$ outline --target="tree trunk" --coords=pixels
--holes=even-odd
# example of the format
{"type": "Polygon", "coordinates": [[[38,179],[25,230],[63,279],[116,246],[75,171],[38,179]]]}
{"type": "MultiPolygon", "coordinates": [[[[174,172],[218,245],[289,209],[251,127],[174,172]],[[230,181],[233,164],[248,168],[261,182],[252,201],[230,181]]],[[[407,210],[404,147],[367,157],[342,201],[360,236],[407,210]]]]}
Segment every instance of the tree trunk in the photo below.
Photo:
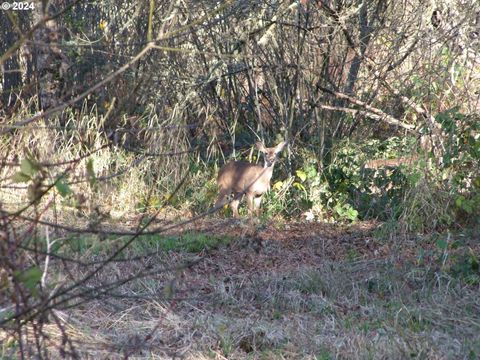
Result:
{"type": "MultiPolygon", "coordinates": [[[[19,54],[18,50],[15,54],[5,61],[1,69],[2,75],[2,95],[0,101],[3,108],[7,109],[13,105],[16,101],[16,98],[22,84],[22,81],[19,63],[19,54]]],[[[3,40],[0,44],[0,54],[4,54],[16,41],[18,37],[14,30],[14,27],[8,18],[5,11],[0,11],[0,36],[3,40]]]]}

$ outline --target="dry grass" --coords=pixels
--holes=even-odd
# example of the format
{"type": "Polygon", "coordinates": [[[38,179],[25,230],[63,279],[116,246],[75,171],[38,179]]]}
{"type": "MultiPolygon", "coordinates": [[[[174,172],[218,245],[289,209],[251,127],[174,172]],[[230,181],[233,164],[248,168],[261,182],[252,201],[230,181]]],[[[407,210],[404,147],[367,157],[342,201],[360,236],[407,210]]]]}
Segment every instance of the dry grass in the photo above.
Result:
{"type": "MultiPolygon", "coordinates": [[[[373,224],[362,224],[344,229],[321,224],[271,224],[253,229],[250,224],[214,220],[192,226],[197,231],[234,236],[227,244],[198,254],[158,248],[147,256],[138,260],[112,263],[86,286],[100,285],[148,269],[148,274],[114,289],[108,296],[100,297],[86,304],[62,311],[64,321],[77,334],[72,337],[82,358],[124,358],[165,359],[175,357],[190,359],[374,359],[434,359],[473,358],[480,353],[480,291],[478,284],[470,285],[442,270],[434,257],[420,265],[417,261],[418,242],[402,243],[396,250],[370,236],[373,224]],[[197,265],[166,272],[165,267],[176,267],[200,256],[204,258],[197,265]]],[[[77,265],[68,269],[79,277],[88,269],[77,265]]],[[[97,258],[103,254],[86,251],[82,257],[97,258]]],[[[138,255],[138,246],[126,252],[128,256],[138,255]]],[[[473,249],[478,256],[478,239],[472,239],[473,249]]],[[[62,271],[61,264],[57,263],[53,272],[62,271]]],[[[53,331],[49,333],[54,340],[58,335],[53,331]]],[[[431,243],[422,243],[426,250],[431,243]]]]}
{"type": "MultiPolygon", "coordinates": [[[[420,225],[432,223],[441,216],[448,217],[448,211],[436,205],[447,203],[442,194],[432,193],[426,183],[409,193],[410,202],[402,216],[404,223],[411,224],[400,241],[393,231],[389,241],[380,241],[372,235],[377,224],[365,222],[351,227],[312,223],[286,223],[282,221],[259,224],[212,219],[199,222],[177,229],[177,242],[165,242],[160,238],[139,239],[123,252],[122,258],[109,264],[77,290],[83,294],[59,306],[55,313],[61,326],[51,321],[42,327],[51,358],[66,357],[59,352],[66,334],[81,358],[196,359],[435,359],[474,358],[480,355],[480,291],[478,283],[453,275],[448,266],[454,257],[443,258],[434,241],[408,238],[417,218],[420,225]],[[112,286],[104,295],[101,289],[132,276],[132,281],[112,286]],[[88,301],[77,306],[78,299],[88,301]]],[[[135,228],[142,215],[137,212],[139,203],[149,210],[164,202],[188,166],[188,157],[147,158],[142,162],[134,163],[138,156],[109,146],[90,156],[97,178],[108,177],[92,187],[88,181],[85,158],[69,173],[73,194],[65,198],[48,193],[38,205],[45,218],[52,218],[52,208],[59,209],[63,224],[84,228],[94,228],[107,219],[106,229],[119,230],[135,228]],[[85,205],[75,206],[77,194],[85,195],[85,205]]],[[[27,142],[39,161],[62,161],[75,159],[83,154],[77,138],[83,134],[71,132],[68,139],[56,142],[55,132],[41,130],[28,139],[9,138],[3,147],[20,149],[27,142]],[[63,144],[61,148],[46,147],[52,142],[63,144]]],[[[87,263],[104,259],[125,242],[129,237],[89,237],[57,232],[51,236],[68,256],[87,263]]],[[[175,207],[192,211],[208,208],[213,175],[206,171],[190,174],[194,191],[183,199],[193,202],[175,207]]],[[[97,266],[58,261],[52,258],[48,274],[52,292],[56,284],[76,282],[97,266]]],[[[0,201],[5,210],[14,210],[27,204],[27,183],[12,184],[9,178],[19,167],[0,168],[1,185],[23,187],[23,189],[0,188],[0,201]]],[[[0,357],[11,357],[19,353],[15,336],[34,340],[33,330],[26,325],[22,334],[0,333],[0,357]]],[[[85,128],[90,148],[97,149],[104,145],[89,119],[96,118],[90,114],[77,125],[85,128]]],[[[147,148],[152,151],[164,152],[186,150],[188,145],[171,140],[162,148],[160,138],[152,138],[147,148]]],[[[463,248],[470,248],[476,259],[480,258],[479,240],[472,237],[463,248]]],[[[160,215],[155,226],[179,216],[168,207],[160,215]]],[[[4,156],[8,162],[18,162],[27,155],[19,151],[4,156]]],[[[46,180],[50,183],[66,168],[62,165],[51,170],[46,180]]],[[[456,255],[453,247],[448,249],[449,254],[456,255]]]]}

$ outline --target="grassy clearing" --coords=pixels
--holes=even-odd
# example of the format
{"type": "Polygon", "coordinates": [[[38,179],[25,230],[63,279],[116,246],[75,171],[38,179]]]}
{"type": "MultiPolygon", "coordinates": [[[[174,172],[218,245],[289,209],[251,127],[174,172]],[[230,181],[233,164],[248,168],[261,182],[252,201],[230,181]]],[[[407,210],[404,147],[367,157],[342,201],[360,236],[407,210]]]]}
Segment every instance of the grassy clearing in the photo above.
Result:
{"type": "Polygon", "coordinates": [[[112,250],[122,247],[127,243],[131,242],[126,250],[120,254],[121,258],[127,258],[130,256],[157,255],[175,251],[179,252],[194,253],[215,249],[221,246],[227,245],[234,239],[226,235],[222,235],[218,236],[209,234],[190,232],[186,232],[178,235],[143,235],[136,237],[131,243],[132,236],[75,235],[67,236],[57,243],[52,250],[58,255],[79,257],[86,259],[90,257],[105,257],[112,253],[112,250]]]}
{"type": "MultiPolygon", "coordinates": [[[[301,269],[288,275],[271,273],[233,279],[215,278],[207,282],[211,293],[196,300],[194,293],[190,299],[180,302],[175,310],[166,310],[164,305],[147,302],[138,307],[125,309],[118,317],[127,340],[138,335],[138,329],[145,337],[158,323],[151,318],[135,321],[142,310],[156,308],[155,314],[164,322],[159,338],[173,346],[180,341],[178,349],[191,347],[208,356],[218,353],[227,358],[348,358],[476,358],[480,351],[479,332],[479,307],[474,297],[479,293],[460,285],[448,277],[440,277],[434,281],[426,281],[427,273],[421,279],[418,269],[393,269],[391,263],[365,263],[343,264],[326,263],[318,269],[301,269]],[[170,327],[177,327],[181,340],[167,333],[170,327]]],[[[117,328],[114,334],[111,330],[104,333],[110,341],[120,341],[117,328]]],[[[152,341],[149,346],[150,355],[157,353],[159,342],[152,341]]]]}
{"type": "MultiPolygon", "coordinates": [[[[238,235],[242,224],[223,224],[223,231],[214,236],[200,232],[187,232],[182,235],[159,237],[141,237],[129,250],[130,260],[113,262],[86,286],[94,287],[112,282],[121,275],[125,277],[149,269],[143,276],[117,286],[112,292],[115,296],[101,297],[84,305],[60,311],[67,317],[82,357],[122,357],[126,354],[135,358],[169,358],[182,355],[188,359],[406,359],[476,359],[480,354],[480,296],[478,262],[478,238],[466,233],[418,239],[410,244],[405,240],[395,248],[370,236],[362,227],[341,229],[324,225],[286,224],[280,228],[270,225],[245,237],[238,235]],[[192,252],[199,261],[192,266],[178,267],[192,260],[192,252]],[[132,260],[134,254],[145,256],[132,260]],[[259,242],[260,248],[252,246],[259,242]]],[[[127,239],[105,239],[84,238],[83,258],[96,259],[127,239]]],[[[79,266],[69,271],[80,274],[88,270],[79,266]]],[[[12,344],[2,349],[4,357],[14,348],[12,344]]],[[[56,263],[54,268],[59,269],[63,265],[56,263]]]]}

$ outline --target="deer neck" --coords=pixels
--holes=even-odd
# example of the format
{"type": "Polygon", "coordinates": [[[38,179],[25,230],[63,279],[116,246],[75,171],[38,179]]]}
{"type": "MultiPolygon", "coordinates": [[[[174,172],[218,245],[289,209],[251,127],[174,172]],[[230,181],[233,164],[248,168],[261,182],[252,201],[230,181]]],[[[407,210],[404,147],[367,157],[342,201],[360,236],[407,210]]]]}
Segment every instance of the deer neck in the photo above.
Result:
{"type": "Polygon", "coordinates": [[[273,174],[273,170],[275,163],[274,161],[269,167],[265,161],[264,167],[263,174],[263,175],[266,179],[267,178],[269,182],[273,174]]]}

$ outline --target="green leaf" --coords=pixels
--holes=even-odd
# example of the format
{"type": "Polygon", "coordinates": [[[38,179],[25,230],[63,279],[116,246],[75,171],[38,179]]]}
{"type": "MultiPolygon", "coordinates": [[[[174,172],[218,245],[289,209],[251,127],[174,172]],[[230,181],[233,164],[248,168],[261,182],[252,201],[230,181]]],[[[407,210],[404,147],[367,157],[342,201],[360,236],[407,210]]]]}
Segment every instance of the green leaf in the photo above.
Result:
{"type": "Polygon", "coordinates": [[[472,270],[477,271],[479,270],[480,266],[479,261],[475,254],[473,252],[471,248],[470,250],[470,261],[472,270]]]}
{"type": "Polygon", "coordinates": [[[96,181],[96,176],[94,170],[93,163],[93,159],[89,159],[87,162],[86,167],[88,179],[90,186],[91,186],[95,185],[96,181]]]}
{"type": "Polygon", "coordinates": [[[352,221],[355,221],[357,219],[358,215],[358,211],[351,207],[349,207],[345,214],[346,218],[352,221]]]}
{"type": "Polygon", "coordinates": [[[462,206],[465,201],[466,200],[464,196],[461,195],[459,196],[455,199],[455,204],[458,208],[462,208],[462,206]]]}
{"type": "Polygon", "coordinates": [[[62,176],[55,182],[55,186],[60,195],[65,198],[66,197],[70,194],[72,193],[71,189],[63,176],[62,176]]]}
{"type": "Polygon", "coordinates": [[[480,176],[479,176],[475,178],[473,182],[473,184],[475,187],[480,189],[480,176]]]}
{"type": "Polygon", "coordinates": [[[18,172],[12,176],[11,179],[14,183],[27,182],[32,179],[27,175],[22,172],[18,172]]]}
{"type": "Polygon", "coordinates": [[[272,188],[275,190],[281,190],[284,184],[283,181],[277,181],[273,186],[272,188]]]}
{"type": "Polygon", "coordinates": [[[314,165],[309,165],[306,170],[307,176],[310,179],[315,178],[313,177],[317,176],[317,170],[314,165]]]}
{"type": "Polygon", "coordinates": [[[472,201],[468,200],[463,203],[462,209],[469,214],[472,214],[474,210],[474,205],[472,201]]]}
{"type": "Polygon", "coordinates": [[[40,281],[42,274],[42,272],[37,265],[26,270],[20,272],[16,272],[14,276],[17,280],[24,284],[27,289],[31,291],[34,291],[36,286],[40,281]]]}
{"type": "Polygon", "coordinates": [[[305,187],[300,183],[296,182],[295,182],[291,185],[294,185],[292,186],[302,191],[306,191],[305,187]]]}
{"type": "Polygon", "coordinates": [[[307,179],[307,175],[304,171],[300,170],[296,170],[296,175],[302,182],[306,180],[307,179]]]}
{"type": "Polygon", "coordinates": [[[438,249],[442,250],[446,250],[448,247],[448,243],[444,239],[440,239],[436,241],[436,245],[438,249]]]}
{"type": "Polygon", "coordinates": [[[40,170],[39,166],[29,159],[27,158],[26,158],[21,161],[21,171],[22,173],[31,177],[37,172],[40,170]]]}

